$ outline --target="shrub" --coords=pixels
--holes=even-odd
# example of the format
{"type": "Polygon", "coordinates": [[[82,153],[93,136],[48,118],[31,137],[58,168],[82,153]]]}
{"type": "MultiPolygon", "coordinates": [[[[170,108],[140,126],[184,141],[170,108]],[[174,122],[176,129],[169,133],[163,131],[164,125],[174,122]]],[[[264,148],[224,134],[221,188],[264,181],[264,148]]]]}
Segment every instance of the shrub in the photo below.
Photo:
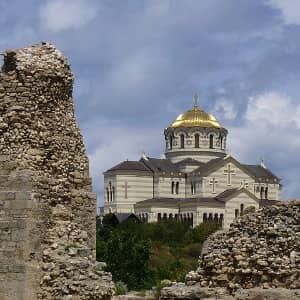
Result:
{"type": "Polygon", "coordinates": [[[128,291],[127,285],[123,282],[121,281],[117,281],[115,284],[116,295],[123,295],[127,293],[128,291]]]}
{"type": "Polygon", "coordinates": [[[195,228],[191,228],[188,224],[179,222],[172,220],[161,223],[153,223],[145,224],[137,223],[131,220],[126,221],[120,224],[115,224],[108,216],[97,230],[97,260],[107,262],[107,270],[111,272],[115,282],[120,281],[127,285],[128,289],[134,289],[136,290],[147,289],[159,284],[161,280],[166,279],[178,281],[183,281],[187,272],[196,267],[202,244],[209,235],[219,228],[218,225],[210,223],[201,224],[195,228]]]}

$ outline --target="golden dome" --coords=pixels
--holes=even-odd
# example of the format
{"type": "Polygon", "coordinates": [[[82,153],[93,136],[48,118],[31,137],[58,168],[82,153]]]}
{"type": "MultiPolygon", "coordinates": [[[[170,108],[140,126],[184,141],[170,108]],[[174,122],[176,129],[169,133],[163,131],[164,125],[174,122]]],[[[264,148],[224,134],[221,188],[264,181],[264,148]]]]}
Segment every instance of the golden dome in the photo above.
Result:
{"type": "Polygon", "coordinates": [[[222,128],[222,127],[215,117],[208,113],[204,111],[199,109],[198,106],[197,101],[198,97],[196,94],[194,98],[195,100],[194,108],[191,110],[186,111],[185,113],[181,114],[174,120],[170,126],[170,127],[174,128],[181,127],[205,127],[222,128]]]}

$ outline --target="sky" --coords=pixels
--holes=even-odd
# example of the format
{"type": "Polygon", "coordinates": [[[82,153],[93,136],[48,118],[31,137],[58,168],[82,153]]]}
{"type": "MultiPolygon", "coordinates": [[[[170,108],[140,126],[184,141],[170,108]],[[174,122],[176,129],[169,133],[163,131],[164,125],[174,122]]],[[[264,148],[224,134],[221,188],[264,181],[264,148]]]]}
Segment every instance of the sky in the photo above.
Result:
{"type": "Polygon", "coordinates": [[[193,107],[193,95],[198,92],[200,108],[213,114],[229,132],[228,147],[234,157],[244,163],[257,164],[263,159],[267,167],[283,180],[282,199],[300,198],[300,2],[296,0],[145,0],[18,0],[0,0],[0,53],[6,49],[23,47],[43,41],[52,42],[68,59],[75,77],[74,92],[75,114],[83,135],[89,158],[94,190],[98,196],[98,205],[103,205],[103,171],[126,159],[138,161],[143,151],[150,157],[162,157],[164,152],[164,140],[163,131],[179,114],[193,107]]]}

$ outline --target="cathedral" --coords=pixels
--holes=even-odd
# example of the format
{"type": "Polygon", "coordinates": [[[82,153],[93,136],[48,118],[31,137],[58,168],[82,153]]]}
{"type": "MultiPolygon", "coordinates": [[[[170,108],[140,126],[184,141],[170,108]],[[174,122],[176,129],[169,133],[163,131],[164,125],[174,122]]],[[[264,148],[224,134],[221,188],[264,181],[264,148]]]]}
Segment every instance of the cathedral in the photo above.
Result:
{"type": "Polygon", "coordinates": [[[187,222],[193,226],[197,225],[203,222],[216,222],[226,229],[248,207],[255,209],[271,204],[280,199],[281,186],[280,181],[262,162],[256,166],[242,163],[226,152],[227,129],[222,126],[214,116],[198,108],[198,98],[195,94],[193,108],[178,116],[164,131],[166,146],[164,159],[147,157],[144,153],[138,161],[124,161],[104,172],[105,197],[104,202],[104,214],[111,213],[133,213],[144,222],[160,222],[171,219],[187,222]]]}

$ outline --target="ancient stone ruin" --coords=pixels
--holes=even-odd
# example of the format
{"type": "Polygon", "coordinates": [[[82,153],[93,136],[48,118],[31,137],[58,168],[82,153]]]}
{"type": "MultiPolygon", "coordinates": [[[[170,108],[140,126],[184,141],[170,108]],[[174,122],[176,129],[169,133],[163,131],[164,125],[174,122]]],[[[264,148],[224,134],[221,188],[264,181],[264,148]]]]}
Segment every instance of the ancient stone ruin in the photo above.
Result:
{"type": "Polygon", "coordinates": [[[74,117],[74,107],[72,98],[73,76],[66,58],[50,43],[41,43],[27,48],[5,51],[4,62],[0,75],[0,300],[71,299],[109,299],[113,292],[113,286],[110,274],[101,270],[101,265],[95,262],[95,214],[96,198],[92,190],[87,157],[81,134],[74,117]]]}
{"type": "Polygon", "coordinates": [[[163,290],[161,299],[193,299],[198,298],[237,299],[260,299],[300,299],[300,201],[298,200],[266,207],[256,212],[250,213],[238,219],[227,232],[218,232],[209,238],[203,250],[198,269],[189,273],[186,277],[186,284],[178,284],[163,290]],[[234,297],[227,296],[234,293],[234,297]]]}
{"type": "Polygon", "coordinates": [[[300,289],[300,201],[290,202],[290,203],[271,206],[254,213],[247,214],[232,225],[229,231],[214,235],[209,241],[206,253],[203,254],[199,267],[196,272],[192,272],[187,275],[187,281],[191,284],[198,281],[203,286],[221,286],[231,289],[246,288],[246,289],[260,286],[264,288],[275,288],[279,287],[293,289],[300,289]]]}

